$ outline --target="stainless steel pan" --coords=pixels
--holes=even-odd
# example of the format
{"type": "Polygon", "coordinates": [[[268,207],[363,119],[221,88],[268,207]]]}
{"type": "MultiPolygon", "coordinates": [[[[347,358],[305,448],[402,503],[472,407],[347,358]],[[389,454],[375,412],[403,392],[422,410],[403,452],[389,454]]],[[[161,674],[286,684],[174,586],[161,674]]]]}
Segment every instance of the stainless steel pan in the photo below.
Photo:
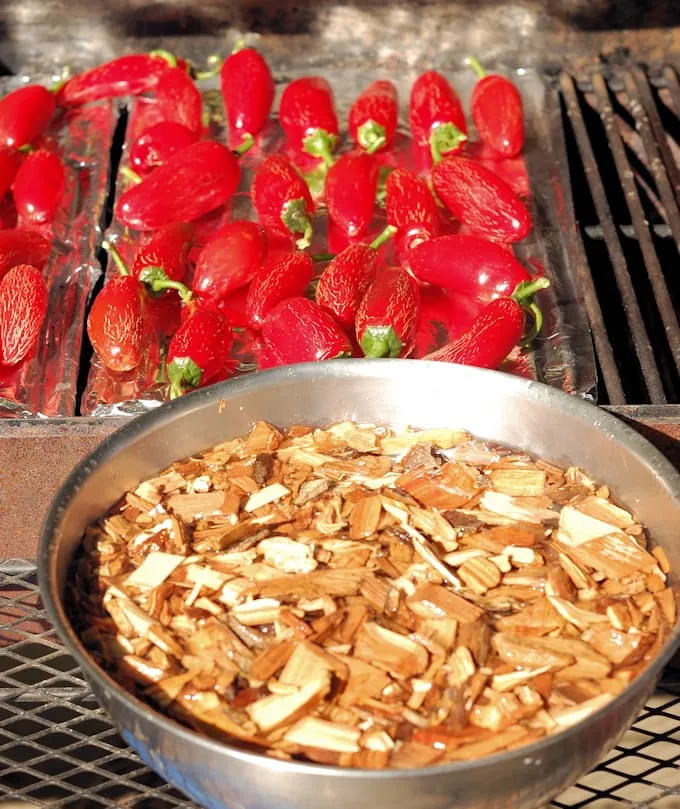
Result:
{"type": "Polygon", "coordinates": [[[680,476],[652,446],[620,421],[583,401],[548,387],[498,373],[444,364],[402,360],[339,360],[284,368],[224,383],[190,395],[135,419],[111,437],[77,467],[61,489],[47,517],[41,537],[39,571],[43,600],[61,638],[78,662],[101,704],[116,722],[126,740],[150,767],[207,809],[447,809],[460,806],[469,809],[536,809],[591,768],[632,722],[680,639],[678,628],[654,663],[609,705],[580,724],[531,745],[480,760],[416,770],[361,771],[274,760],[208,740],[163,717],[125,691],[93,663],[73,631],[62,607],[67,568],[87,523],[109,508],[125,491],[173,461],[247,431],[257,418],[284,426],[301,422],[321,424],[347,419],[421,427],[461,426],[481,437],[505,442],[563,465],[573,463],[609,485],[615,497],[649,527],[652,535],[666,550],[674,570],[680,570],[680,476]]]}

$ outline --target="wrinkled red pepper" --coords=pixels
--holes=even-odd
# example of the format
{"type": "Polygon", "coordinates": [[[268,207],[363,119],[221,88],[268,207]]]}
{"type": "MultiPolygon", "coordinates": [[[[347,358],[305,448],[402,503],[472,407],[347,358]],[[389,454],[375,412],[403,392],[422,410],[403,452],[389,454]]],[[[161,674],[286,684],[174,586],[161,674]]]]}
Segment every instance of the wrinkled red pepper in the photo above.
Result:
{"type": "Polygon", "coordinates": [[[457,234],[440,236],[419,244],[409,253],[409,267],[418,280],[448,289],[479,301],[487,302],[496,297],[510,295],[520,282],[530,280],[530,275],[518,260],[503,246],[478,236],[457,234]]]}
{"type": "Polygon", "coordinates": [[[30,265],[24,264],[13,267],[0,282],[0,365],[9,366],[16,366],[32,354],[37,345],[48,306],[48,290],[44,279],[39,269],[30,265]]]}
{"type": "Polygon", "coordinates": [[[348,328],[353,327],[358,309],[369,287],[375,279],[378,268],[378,256],[376,250],[366,244],[352,244],[332,259],[319,278],[315,295],[317,303],[332,314],[342,325],[348,328]]]}
{"type": "Polygon", "coordinates": [[[437,162],[446,154],[451,154],[460,150],[467,139],[467,128],[463,107],[457,93],[445,77],[436,71],[431,70],[423,73],[415,81],[411,91],[409,109],[409,119],[412,136],[416,147],[427,150],[433,162],[437,162]]]}
{"type": "Polygon", "coordinates": [[[267,313],[262,325],[262,336],[266,347],[279,364],[288,364],[352,356],[352,346],[348,336],[329,313],[307,298],[293,297],[280,302],[267,313]]]}
{"type": "Polygon", "coordinates": [[[300,250],[310,245],[312,234],[311,216],[315,208],[307,183],[292,163],[284,155],[272,155],[263,162],[256,172],[251,189],[251,198],[259,220],[265,227],[275,230],[280,230],[282,226],[297,238],[297,245],[300,250]]]}
{"type": "Polygon", "coordinates": [[[271,262],[267,262],[258,272],[252,281],[247,295],[247,314],[250,327],[254,329],[260,329],[266,315],[277,303],[290,297],[302,296],[314,273],[314,265],[310,256],[302,252],[292,252],[278,257],[271,262]]]}
{"type": "Polygon", "coordinates": [[[223,377],[232,364],[229,355],[233,340],[233,335],[226,318],[217,308],[208,303],[191,301],[187,306],[187,313],[182,324],[172,339],[168,348],[166,371],[170,386],[170,399],[183,395],[189,389],[199,388],[212,383],[223,377]]]}
{"type": "Polygon", "coordinates": [[[444,159],[434,167],[432,175],[433,186],[440,199],[456,218],[465,224],[472,230],[493,239],[508,242],[516,242],[526,237],[531,230],[532,224],[530,215],[523,203],[506,183],[488,168],[468,158],[455,156],[444,159]]]}
{"type": "Polygon", "coordinates": [[[171,156],[168,161],[146,177],[138,184],[132,186],[123,193],[116,204],[116,217],[121,224],[137,230],[154,230],[174,222],[191,221],[225,204],[234,194],[240,180],[240,168],[238,160],[226,146],[213,141],[200,141],[189,146],[171,156]]]}
{"type": "Polygon", "coordinates": [[[138,278],[131,275],[115,250],[106,240],[103,245],[113,257],[119,274],[109,279],[94,300],[87,319],[87,333],[93,348],[108,370],[121,373],[133,370],[139,365],[147,349],[150,333],[150,326],[147,314],[148,293],[144,285],[138,278]]]}
{"type": "Polygon", "coordinates": [[[386,213],[388,223],[396,229],[396,239],[399,252],[404,255],[418,243],[437,236],[440,230],[441,217],[435,200],[427,184],[414,173],[406,169],[396,169],[388,175],[386,183],[386,213]]]}
{"type": "Polygon", "coordinates": [[[402,267],[382,269],[367,291],[357,311],[355,327],[357,338],[366,357],[405,357],[413,350],[417,322],[419,297],[417,283],[402,267]]]}
{"type": "Polygon", "coordinates": [[[542,325],[542,316],[540,310],[530,299],[534,293],[549,286],[550,282],[544,277],[528,283],[522,282],[511,296],[497,298],[487,304],[467,331],[452,341],[435,351],[425,356],[424,359],[447,362],[492,369],[497,369],[524,336],[526,325],[525,309],[530,309],[535,321],[530,337],[537,335],[542,325]]]}

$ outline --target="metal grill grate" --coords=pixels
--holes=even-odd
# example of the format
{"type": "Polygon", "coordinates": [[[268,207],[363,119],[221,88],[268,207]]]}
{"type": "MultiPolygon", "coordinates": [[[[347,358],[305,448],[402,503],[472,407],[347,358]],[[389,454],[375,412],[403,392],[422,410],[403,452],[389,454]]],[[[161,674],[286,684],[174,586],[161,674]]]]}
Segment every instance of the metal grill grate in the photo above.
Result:
{"type": "Polygon", "coordinates": [[[613,405],[680,403],[680,326],[678,320],[680,284],[677,268],[680,258],[680,211],[676,194],[680,188],[680,85],[675,68],[668,67],[655,76],[627,61],[622,65],[605,65],[586,82],[579,82],[567,71],[559,79],[575,207],[584,253],[577,275],[590,321],[601,374],[600,402],[613,405]]]}
{"type": "MultiPolygon", "coordinates": [[[[94,700],[70,656],[66,654],[47,619],[40,602],[35,566],[31,562],[0,561],[0,809],[3,799],[21,800],[40,806],[94,809],[117,806],[129,809],[190,809],[193,805],[144,766],[126,746],[94,700]]],[[[678,673],[668,669],[660,689],[648,702],[636,724],[598,768],[560,796],[551,806],[561,809],[607,809],[614,805],[623,809],[676,809],[680,804],[680,698],[666,690],[680,687],[678,673]],[[617,803],[602,803],[603,798],[617,803]]]]}

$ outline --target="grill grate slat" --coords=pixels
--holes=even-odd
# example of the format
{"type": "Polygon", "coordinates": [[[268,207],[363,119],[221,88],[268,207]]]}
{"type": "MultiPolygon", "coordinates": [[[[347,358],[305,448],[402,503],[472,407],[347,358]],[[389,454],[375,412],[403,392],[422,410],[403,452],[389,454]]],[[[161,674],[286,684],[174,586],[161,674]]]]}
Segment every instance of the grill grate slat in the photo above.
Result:
{"type": "MultiPolygon", "coordinates": [[[[575,82],[570,74],[564,72],[560,78],[560,87],[565,103],[567,112],[584,167],[586,179],[600,225],[625,314],[630,326],[630,336],[651,401],[655,404],[664,404],[668,401],[633,284],[618,230],[613,217],[611,208],[583,114],[575,82]]],[[[577,211],[580,200],[576,199],[577,211]]]]}
{"type": "MultiPolygon", "coordinates": [[[[614,122],[615,114],[604,77],[600,74],[596,74],[592,81],[609,144],[622,185],[632,222],[635,235],[639,242],[660,316],[664,325],[666,335],[676,366],[680,366],[680,327],[673,303],[653,242],[633,173],[620,133],[614,122]]],[[[647,141],[650,136],[648,127],[640,125],[639,129],[646,149],[650,148],[647,141]],[[643,129],[648,131],[642,135],[643,129]]]]}

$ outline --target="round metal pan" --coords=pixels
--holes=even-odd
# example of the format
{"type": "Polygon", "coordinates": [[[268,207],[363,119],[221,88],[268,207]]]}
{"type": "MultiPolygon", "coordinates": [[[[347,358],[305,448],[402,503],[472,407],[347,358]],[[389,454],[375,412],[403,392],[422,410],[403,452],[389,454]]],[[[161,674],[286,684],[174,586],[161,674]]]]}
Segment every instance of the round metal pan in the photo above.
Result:
{"type": "Polygon", "coordinates": [[[536,809],[595,765],[630,725],[656,683],[663,666],[680,643],[678,627],[656,659],[622,694],[583,722],[530,745],[478,760],[410,770],[364,771],[277,760],[209,740],[164,717],[125,691],[94,663],[75,634],[64,611],[63,598],[68,566],[87,524],[101,515],[127,490],[174,461],[245,432],[261,418],[283,427],[298,423],[322,425],[346,419],[415,427],[464,427],[479,437],[500,441],[562,465],[576,464],[610,488],[614,497],[648,527],[654,540],[666,550],[673,570],[680,570],[680,476],[655,448],[620,421],[588,403],[539,384],[499,373],[445,364],[403,360],[335,360],[331,362],[286,367],[233,380],[197,392],[135,419],[109,438],[75,469],[58,494],[44,524],[40,543],[39,574],[44,603],[60,637],[79,664],[98,699],[120,729],[123,737],[150,767],[207,809],[339,809],[448,809],[459,806],[468,809],[536,809]]]}

